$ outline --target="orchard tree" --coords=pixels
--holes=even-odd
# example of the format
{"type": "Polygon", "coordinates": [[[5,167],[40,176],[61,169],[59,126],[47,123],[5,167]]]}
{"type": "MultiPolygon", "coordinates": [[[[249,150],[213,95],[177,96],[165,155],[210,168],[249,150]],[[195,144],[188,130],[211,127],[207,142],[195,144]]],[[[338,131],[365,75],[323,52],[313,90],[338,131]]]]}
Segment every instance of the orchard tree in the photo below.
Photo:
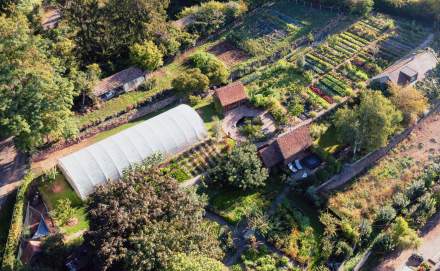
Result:
{"type": "Polygon", "coordinates": [[[62,76],[63,69],[55,57],[49,57],[46,53],[41,38],[32,35],[26,16],[19,14],[15,14],[10,18],[4,15],[0,16],[0,63],[0,128],[2,136],[13,136],[17,147],[22,150],[31,151],[49,139],[57,139],[63,137],[73,126],[71,121],[74,90],[71,82],[62,76]]]}
{"type": "Polygon", "coordinates": [[[163,175],[155,165],[160,161],[160,157],[153,157],[142,164],[129,169],[124,174],[123,178],[117,182],[110,182],[97,188],[95,193],[90,196],[88,211],[90,222],[90,229],[85,235],[85,244],[90,247],[91,257],[93,259],[95,268],[102,270],[167,270],[173,256],[180,253],[201,255],[216,259],[221,259],[223,254],[219,247],[219,242],[207,227],[202,226],[205,203],[193,190],[182,190],[176,182],[171,177],[163,175]]]}
{"type": "Polygon", "coordinates": [[[268,170],[262,167],[262,163],[257,154],[257,149],[255,145],[248,143],[243,143],[245,144],[236,145],[231,152],[224,155],[214,168],[210,169],[207,176],[208,184],[217,184],[226,186],[243,190],[247,190],[265,186],[268,176],[268,170]]]}
{"type": "Polygon", "coordinates": [[[386,145],[390,136],[398,129],[403,118],[401,112],[395,108],[393,104],[378,91],[370,91],[361,95],[360,104],[350,108],[346,107],[336,111],[333,121],[339,139],[341,143],[349,144],[352,146],[354,156],[359,150],[371,151],[386,145]]]}
{"type": "Polygon", "coordinates": [[[146,40],[142,43],[137,43],[133,44],[130,48],[130,58],[132,63],[137,66],[148,71],[153,71],[163,65],[163,55],[156,45],[151,41],[146,40]]]}
{"type": "Polygon", "coordinates": [[[209,78],[205,75],[201,73],[200,69],[190,69],[184,72],[183,72],[176,78],[172,82],[172,87],[178,91],[188,93],[194,93],[196,94],[204,92],[208,89],[209,83],[209,78]]]}

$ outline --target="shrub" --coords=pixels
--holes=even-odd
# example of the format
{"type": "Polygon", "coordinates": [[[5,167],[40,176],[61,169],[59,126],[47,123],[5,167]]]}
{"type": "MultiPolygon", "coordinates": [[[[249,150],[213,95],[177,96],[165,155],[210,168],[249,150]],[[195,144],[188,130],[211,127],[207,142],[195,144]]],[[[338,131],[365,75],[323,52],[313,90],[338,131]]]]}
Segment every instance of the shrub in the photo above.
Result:
{"type": "Polygon", "coordinates": [[[350,258],[353,254],[353,250],[351,246],[345,242],[343,241],[339,241],[336,245],[336,247],[335,254],[340,257],[344,260],[350,258]]]}
{"type": "Polygon", "coordinates": [[[153,71],[163,65],[163,55],[156,45],[151,41],[146,40],[142,43],[137,43],[133,44],[130,48],[130,59],[133,64],[141,68],[149,71],[153,71]]]}
{"type": "Polygon", "coordinates": [[[199,69],[190,69],[180,74],[180,75],[172,81],[172,85],[174,89],[181,92],[192,93],[199,93],[203,92],[207,90],[209,85],[209,79],[206,75],[202,74],[199,69]]]}
{"type": "Polygon", "coordinates": [[[191,95],[187,98],[189,99],[189,103],[191,106],[195,106],[200,103],[201,103],[203,99],[198,95],[191,95]]]}
{"type": "Polygon", "coordinates": [[[204,52],[197,52],[188,58],[188,63],[194,68],[198,68],[204,74],[209,78],[211,84],[216,85],[225,84],[229,76],[229,72],[226,66],[217,57],[212,54],[204,52]]]}
{"type": "Polygon", "coordinates": [[[55,209],[51,211],[51,215],[55,220],[59,226],[63,226],[64,225],[74,216],[75,212],[74,208],[72,208],[70,199],[65,198],[67,199],[61,199],[57,201],[55,209]]]}
{"type": "Polygon", "coordinates": [[[379,209],[375,219],[375,223],[378,225],[382,225],[383,226],[388,223],[392,221],[396,216],[396,212],[393,207],[392,207],[388,205],[379,209]]]}

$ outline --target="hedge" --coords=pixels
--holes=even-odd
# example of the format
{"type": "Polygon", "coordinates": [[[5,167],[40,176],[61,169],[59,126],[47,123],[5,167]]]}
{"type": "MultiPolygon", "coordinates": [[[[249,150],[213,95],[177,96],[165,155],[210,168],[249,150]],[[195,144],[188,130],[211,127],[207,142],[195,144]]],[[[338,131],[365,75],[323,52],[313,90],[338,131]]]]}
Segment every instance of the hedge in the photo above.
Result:
{"type": "Polygon", "coordinates": [[[2,265],[0,269],[3,271],[13,271],[16,263],[16,255],[18,248],[22,231],[23,221],[24,221],[25,209],[26,196],[28,189],[34,178],[34,176],[32,173],[28,173],[23,179],[21,185],[18,190],[17,195],[16,202],[14,207],[13,214],[7,240],[6,242],[2,265]]]}

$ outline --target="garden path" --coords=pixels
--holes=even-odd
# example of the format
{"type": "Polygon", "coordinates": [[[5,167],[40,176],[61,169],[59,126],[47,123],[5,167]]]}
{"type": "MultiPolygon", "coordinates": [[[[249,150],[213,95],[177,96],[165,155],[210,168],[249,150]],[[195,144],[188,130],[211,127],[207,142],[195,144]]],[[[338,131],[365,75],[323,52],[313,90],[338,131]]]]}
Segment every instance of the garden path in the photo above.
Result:
{"type": "MultiPolygon", "coordinates": [[[[236,249],[235,253],[226,256],[226,258],[224,261],[225,265],[229,266],[233,265],[239,261],[242,254],[246,251],[248,245],[248,241],[245,236],[251,231],[246,220],[240,221],[237,225],[233,225],[224,220],[221,216],[207,210],[205,214],[205,218],[216,222],[222,226],[228,227],[231,231],[233,236],[234,244],[236,249]]],[[[258,243],[263,244],[269,249],[269,251],[281,257],[285,256],[282,252],[269,243],[267,241],[265,238],[258,234],[255,234],[256,240],[258,243]]],[[[291,264],[295,265],[295,263],[290,260],[291,264]]]]}
{"type": "Polygon", "coordinates": [[[228,112],[224,118],[222,122],[222,128],[225,134],[234,139],[238,141],[245,141],[248,139],[241,134],[237,126],[237,122],[244,117],[248,117],[253,118],[259,116],[263,124],[261,129],[267,134],[273,134],[276,130],[276,126],[275,121],[271,115],[266,111],[259,109],[251,107],[245,106],[241,106],[228,112]]]}

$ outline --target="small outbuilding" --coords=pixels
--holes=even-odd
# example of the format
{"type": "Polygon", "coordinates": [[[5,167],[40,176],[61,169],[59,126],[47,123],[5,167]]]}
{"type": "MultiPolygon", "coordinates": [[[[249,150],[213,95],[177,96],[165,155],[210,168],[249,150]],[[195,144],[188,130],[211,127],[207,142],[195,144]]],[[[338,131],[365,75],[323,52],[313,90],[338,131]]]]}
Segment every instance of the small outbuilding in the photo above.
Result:
{"type": "Polygon", "coordinates": [[[380,74],[371,79],[372,84],[377,83],[384,85],[391,82],[398,85],[403,86],[412,85],[419,81],[425,79],[426,73],[432,70],[437,66],[438,62],[435,52],[429,48],[422,51],[417,52],[406,57],[400,60],[380,74]]]}
{"type": "Polygon", "coordinates": [[[196,111],[187,105],[180,105],[159,115],[134,126],[92,145],[59,159],[58,163],[58,167],[80,198],[84,199],[94,191],[95,186],[103,184],[108,181],[117,181],[122,177],[124,170],[133,165],[141,162],[155,153],[161,153],[166,156],[170,156],[179,153],[196,144],[206,139],[208,135],[203,121],[196,111]]]}
{"type": "Polygon", "coordinates": [[[222,108],[224,113],[233,109],[248,102],[248,98],[244,86],[239,80],[235,82],[230,84],[226,86],[219,88],[214,92],[222,108]]]}
{"type": "Polygon", "coordinates": [[[137,89],[146,79],[146,73],[140,69],[135,67],[131,67],[105,78],[98,82],[94,88],[93,92],[96,97],[100,97],[103,101],[108,100],[121,94],[127,92],[137,89]]]}
{"type": "Polygon", "coordinates": [[[261,149],[259,153],[264,165],[268,168],[274,167],[276,165],[282,163],[286,165],[296,159],[300,158],[300,155],[313,144],[313,140],[310,135],[309,128],[308,126],[302,126],[302,127],[286,133],[280,136],[273,142],[268,146],[261,149]]]}

